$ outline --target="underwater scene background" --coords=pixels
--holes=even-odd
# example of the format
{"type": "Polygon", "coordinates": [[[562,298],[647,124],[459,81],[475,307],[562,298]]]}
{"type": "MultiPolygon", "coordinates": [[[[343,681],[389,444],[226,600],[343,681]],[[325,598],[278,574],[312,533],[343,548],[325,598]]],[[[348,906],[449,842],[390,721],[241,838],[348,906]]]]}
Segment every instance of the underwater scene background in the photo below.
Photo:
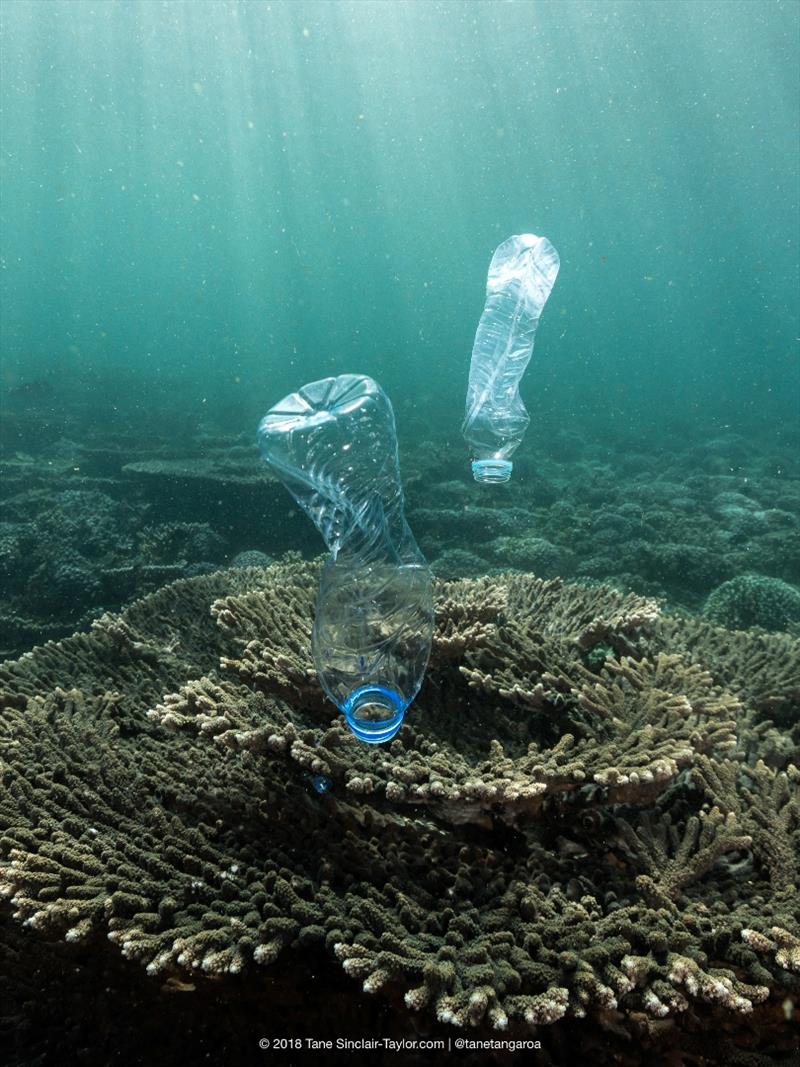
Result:
{"type": "Polygon", "coordinates": [[[781,0],[268,0],[4,0],[0,7],[0,709],[0,1031],[14,1063],[172,1063],[190,1053],[233,1063],[267,1062],[258,1040],[292,1039],[280,1062],[347,1061],[361,1049],[315,1051],[307,1039],[445,1041],[440,1049],[369,1047],[374,1062],[484,1062],[713,1064],[795,1063],[800,962],[798,756],[800,748],[800,141],[800,6],[781,0]],[[394,405],[407,520],[436,577],[434,642],[428,677],[396,742],[379,750],[352,741],[318,688],[308,651],[322,538],[258,457],[256,426],[268,408],[309,381],[351,372],[376,378],[394,405]],[[546,234],[562,259],[521,391],[532,419],[507,486],[476,486],[461,433],[470,357],[493,249],[515,233],[546,234]],[[454,1048],[454,1038],[538,1040],[542,1048],[454,1048]]]}

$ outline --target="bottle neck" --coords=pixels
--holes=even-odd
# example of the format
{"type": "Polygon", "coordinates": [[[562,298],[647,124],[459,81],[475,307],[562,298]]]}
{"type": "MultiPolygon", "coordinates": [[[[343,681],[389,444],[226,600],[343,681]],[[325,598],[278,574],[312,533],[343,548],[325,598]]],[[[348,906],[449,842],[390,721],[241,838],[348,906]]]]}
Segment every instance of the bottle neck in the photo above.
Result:
{"type": "Polygon", "coordinates": [[[392,739],[398,732],[402,724],[407,704],[394,689],[374,684],[368,684],[360,687],[350,693],[341,709],[345,716],[347,722],[357,739],[367,743],[376,744],[384,743],[392,739]]]}
{"type": "Polygon", "coordinates": [[[471,467],[475,481],[481,484],[499,484],[508,482],[511,476],[513,465],[511,461],[497,459],[473,460],[471,467]]]}

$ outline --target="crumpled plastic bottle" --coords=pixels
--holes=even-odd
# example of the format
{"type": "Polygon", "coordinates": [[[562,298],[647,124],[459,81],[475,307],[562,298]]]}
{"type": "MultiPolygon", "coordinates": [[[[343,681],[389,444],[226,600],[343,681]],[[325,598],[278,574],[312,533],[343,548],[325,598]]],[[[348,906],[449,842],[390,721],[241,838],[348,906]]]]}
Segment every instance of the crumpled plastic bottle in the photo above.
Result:
{"type": "Polygon", "coordinates": [[[319,680],[328,697],[340,708],[354,734],[362,741],[378,744],[392,739],[400,728],[406,710],[421,686],[429,657],[433,627],[432,575],[405,519],[393,411],[388,398],[377,383],[369,377],[349,374],[310,383],[273,406],[259,424],[258,439],[262,456],[317,526],[331,554],[322,571],[316,606],[311,648],[319,680]]]}
{"type": "Polygon", "coordinates": [[[530,359],[539,318],[557,277],[560,261],[556,250],[547,238],[529,234],[511,236],[495,250],[488,273],[486,303],[477,330],[472,354],[465,417],[461,430],[473,454],[472,470],[475,480],[481,483],[508,482],[512,471],[511,457],[521,441],[530,420],[519,393],[519,383],[530,359]]]}

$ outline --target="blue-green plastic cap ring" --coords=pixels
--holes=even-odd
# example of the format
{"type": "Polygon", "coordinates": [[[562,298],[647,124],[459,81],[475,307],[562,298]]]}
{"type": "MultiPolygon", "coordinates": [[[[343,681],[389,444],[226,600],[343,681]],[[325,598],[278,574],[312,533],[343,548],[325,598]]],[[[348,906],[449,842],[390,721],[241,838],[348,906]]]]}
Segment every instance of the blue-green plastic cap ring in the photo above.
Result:
{"type": "Polygon", "coordinates": [[[350,693],[341,708],[348,724],[356,737],[361,741],[372,744],[380,744],[389,741],[397,734],[403,721],[407,703],[394,691],[382,686],[373,684],[360,687],[350,693]]]}

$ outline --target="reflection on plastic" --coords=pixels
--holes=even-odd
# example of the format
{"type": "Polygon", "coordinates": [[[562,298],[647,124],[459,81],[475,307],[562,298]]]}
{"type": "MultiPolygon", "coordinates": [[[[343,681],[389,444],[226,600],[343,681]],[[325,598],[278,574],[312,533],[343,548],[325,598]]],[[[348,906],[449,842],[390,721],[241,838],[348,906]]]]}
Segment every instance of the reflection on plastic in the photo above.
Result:
{"type": "Polygon", "coordinates": [[[473,455],[472,469],[475,480],[482,483],[508,482],[512,469],[511,457],[521,441],[530,419],[519,393],[519,383],[530,359],[539,318],[557,277],[560,262],[557,251],[545,237],[526,234],[510,237],[496,249],[488,272],[486,304],[478,326],[472,353],[465,417],[462,431],[473,455]]]}
{"type": "Polygon", "coordinates": [[[394,737],[422,683],[430,651],[433,625],[432,583],[430,571],[405,520],[393,410],[378,383],[365,376],[345,375],[312,383],[276,404],[260,422],[258,437],[262,455],[317,526],[331,554],[323,568],[316,604],[312,649],[319,680],[330,699],[340,708],[357,738],[370,743],[382,743],[394,737]]]}

